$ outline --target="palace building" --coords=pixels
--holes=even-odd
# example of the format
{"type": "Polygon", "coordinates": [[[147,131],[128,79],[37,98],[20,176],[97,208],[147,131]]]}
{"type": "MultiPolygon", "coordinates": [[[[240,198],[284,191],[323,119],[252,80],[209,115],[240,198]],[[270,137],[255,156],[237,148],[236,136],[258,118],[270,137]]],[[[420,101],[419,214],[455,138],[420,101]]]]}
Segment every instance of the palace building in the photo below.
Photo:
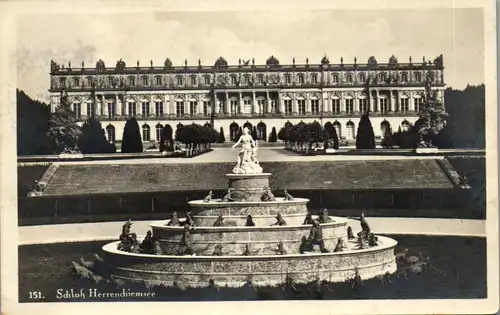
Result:
{"type": "Polygon", "coordinates": [[[381,138],[386,128],[391,127],[393,131],[406,128],[417,120],[417,114],[425,92],[424,81],[428,77],[442,102],[444,93],[443,59],[442,54],[432,61],[424,59],[416,63],[409,58],[408,62],[400,63],[395,56],[390,57],[387,63],[379,63],[371,56],[366,63],[358,63],[356,58],[349,64],[341,58],[340,63],[334,64],[325,56],[317,63],[310,63],[296,64],[294,58],[291,64],[282,65],[275,56],[270,56],[264,65],[257,65],[254,60],[239,60],[238,65],[231,65],[222,57],[218,58],[212,66],[204,66],[199,59],[197,65],[191,67],[185,59],[183,66],[176,66],[167,58],[162,66],[154,66],[152,61],[147,67],[138,63],[130,68],[120,59],[114,67],[106,67],[104,61],[99,60],[94,67],[72,67],[71,62],[66,66],[51,61],[50,105],[53,112],[59,104],[61,90],[66,91],[75,113],[82,123],[89,117],[94,116],[101,122],[109,142],[121,141],[126,118],[135,116],[139,123],[143,142],[158,141],[161,129],[168,124],[175,130],[176,124],[213,123],[216,130],[224,129],[226,141],[234,140],[241,126],[256,127],[258,138],[266,142],[273,127],[278,131],[288,122],[294,123],[318,121],[322,124],[332,123],[341,139],[354,139],[361,114],[368,111],[376,136],[381,138]]]}

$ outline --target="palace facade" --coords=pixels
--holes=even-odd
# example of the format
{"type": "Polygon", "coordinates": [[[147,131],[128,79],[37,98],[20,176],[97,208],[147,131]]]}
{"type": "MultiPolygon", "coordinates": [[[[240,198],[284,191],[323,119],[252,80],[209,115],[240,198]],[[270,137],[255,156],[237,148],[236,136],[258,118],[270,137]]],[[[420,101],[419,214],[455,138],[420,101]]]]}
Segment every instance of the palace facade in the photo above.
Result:
{"type": "Polygon", "coordinates": [[[275,56],[269,57],[264,65],[256,65],[254,60],[239,60],[238,65],[231,65],[222,57],[218,58],[212,66],[204,66],[199,59],[197,66],[190,66],[185,59],[183,66],[176,66],[167,58],[162,66],[154,66],[152,60],[149,66],[141,66],[138,61],[132,68],[120,59],[114,67],[107,67],[101,59],[93,67],[73,67],[70,63],[66,66],[51,62],[51,78],[50,95],[52,112],[59,105],[61,90],[66,91],[75,113],[82,123],[89,117],[94,116],[101,122],[109,142],[121,140],[126,119],[134,116],[139,121],[143,142],[158,141],[161,129],[168,124],[175,130],[176,124],[213,123],[216,130],[224,129],[226,141],[233,140],[242,126],[256,127],[258,139],[267,140],[273,127],[278,132],[287,121],[293,123],[318,121],[323,125],[331,121],[341,139],[355,139],[358,122],[362,113],[369,111],[376,136],[381,137],[388,126],[395,131],[399,128],[405,129],[418,118],[417,114],[425,92],[424,81],[429,78],[440,100],[444,103],[444,92],[443,59],[442,55],[431,61],[424,58],[420,61],[400,63],[394,55],[385,63],[379,63],[371,56],[366,63],[358,63],[355,57],[352,63],[331,63],[326,56],[317,63],[296,64],[294,58],[292,64],[282,65],[275,56]]]}

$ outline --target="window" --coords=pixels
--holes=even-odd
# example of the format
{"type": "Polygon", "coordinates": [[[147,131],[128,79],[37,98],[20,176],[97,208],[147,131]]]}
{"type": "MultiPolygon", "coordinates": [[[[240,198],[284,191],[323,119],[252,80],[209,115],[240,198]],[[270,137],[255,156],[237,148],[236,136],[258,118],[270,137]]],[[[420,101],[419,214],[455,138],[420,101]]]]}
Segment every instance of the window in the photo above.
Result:
{"type": "Polygon", "coordinates": [[[337,121],[336,120],[333,124],[333,128],[334,127],[337,134],[337,136],[340,140],[341,136],[341,124],[337,121]]]}
{"type": "Polygon", "coordinates": [[[292,100],[290,99],[286,99],[288,100],[284,100],[285,114],[292,114],[293,110],[292,100]]]}
{"type": "Polygon", "coordinates": [[[88,101],[90,102],[86,102],[86,113],[87,117],[91,117],[92,115],[92,102],[88,101]]]}
{"type": "Polygon", "coordinates": [[[299,74],[298,77],[298,83],[300,84],[304,84],[304,76],[303,74],[299,74]]]}
{"type": "Polygon", "coordinates": [[[113,143],[115,142],[115,127],[111,124],[106,127],[106,134],[108,142],[113,143]]]}
{"type": "Polygon", "coordinates": [[[231,100],[230,103],[231,114],[233,115],[238,113],[238,101],[236,100],[231,100]]]}
{"type": "Polygon", "coordinates": [[[359,111],[362,113],[367,113],[369,110],[368,106],[368,102],[367,99],[358,99],[359,103],[359,111]]]}
{"type": "Polygon", "coordinates": [[[128,102],[128,115],[132,117],[132,116],[136,116],[137,112],[137,110],[136,103],[134,102],[128,102]]]}
{"type": "Polygon", "coordinates": [[[256,127],[257,135],[257,140],[261,140],[266,141],[267,137],[267,133],[266,128],[267,130],[265,123],[261,122],[257,124],[257,129],[256,127]]]}
{"type": "Polygon", "coordinates": [[[366,75],[364,73],[360,73],[359,76],[360,83],[365,83],[366,81],[366,75]]]}
{"type": "Polygon", "coordinates": [[[176,104],[176,113],[177,117],[183,116],[184,114],[184,102],[182,101],[177,101],[176,104]]]}
{"type": "Polygon", "coordinates": [[[131,86],[135,86],[135,77],[130,77],[128,79],[130,87],[131,86]]]}
{"type": "Polygon", "coordinates": [[[299,114],[305,114],[306,110],[305,100],[303,99],[299,99],[298,101],[297,99],[298,106],[298,110],[299,114]]]}
{"type": "Polygon", "coordinates": [[[340,99],[332,99],[332,110],[334,114],[340,114],[341,110],[341,108],[340,99]]]}
{"type": "Polygon", "coordinates": [[[210,115],[211,113],[211,101],[203,101],[203,115],[206,116],[210,115]]]}
{"type": "Polygon", "coordinates": [[[155,104],[155,112],[156,116],[163,116],[164,112],[163,103],[162,101],[156,101],[155,104]]]}
{"type": "Polygon", "coordinates": [[[380,112],[383,114],[387,114],[389,110],[388,107],[388,99],[380,99],[380,112]]]}
{"type": "Polygon", "coordinates": [[[146,124],[145,123],[142,127],[142,140],[145,142],[149,142],[151,139],[150,130],[150,126],[146,124]]]}
{"type": "Polygon", "coordinates": [[[258,84],[261,84],[261,86],[264,82],[264,76],[260,74],[257,78],[258,78],[258,84]]]}
{"type": "Polygon", "coordinates": [[[108,118],[114,118],[116,114],[116,110],[115,107],[116,107],[114,102],[109,102],[107,103],[108,111],[108,118]]]}
{"type": "Polygon", "coordinates": [[[243,81],[242,84],[244,85],[248,85],[249,81],[249,76],[250,75],[247,74],[243,75],[242,80],[243,81]]]}
{"type": "Polygon", "coordinates": [[[157,124],[155,128],[156,133],[155,136],[156,142],[160,142],[161,140],[161,136],[163,128],[163,125],[159,124],[157,124]]]}
{"type": "Polygon", "coordinates": [[[409,99],[407,98],[401,98],[400,101],[401,107],[400,109],[402,113],[407,113],[409,110],[409,99]]]}
{"type": "Polygon", "coordinates": [[[163,85],[163,81],[161,76],[156,76],[155,78],[156,84],[157,86],[161,86],[163,85]]]}
{"type": "Polygon", "coordinates": [[[286,74],[285,77],[285,83],[287,84],[291,84],[291,76],[290,74],[286,74]]]}
{"type": "Polygon", "coordinates": [[[59,79],[60,83],[61,88],[62,87],[66,87],[66,78],[62,77],[59,79]]]}
{"type": "Polygon", "coordinates": [[[354,100],[352,99],[345,99],[346,109],[346,113],[348,114],[352,114],[354,111],[354,100]]]}
{"type": "Polygon", "coordinates": [[[354,139],[355,137],[355,127],[353,122],[351,121],[350,120],[347,124],[347,138],[350,139],[354,139]]]}
{"type": "Polygon", "coordinates": [[[237,83],[237,79],[235,75],[233,75],[229,78],[231,78],[231,83],[232,85],[236,85],[237,83]]]}
{"type": "Polygon", "coordinates": [[[420,82],[422,81],[422,77],[420,72],[416,72],[415,75],[415,80],[416,82],[420,82]]]}
{"type": "Polygon", "coordinates": [[[408,82],[408,74],[405,72],[401,74],[401,82],[404,83],[408,82]]]}
{"type": "Polygon", "coordinates": [[[423,102],[423,98],[419,97],[418,97],[414,99],[415,111],[416,112],[418,113],[420,110],[420,108],[423,102]]]}
{"type": "Polygon", "coordinates": [[[338,74],[333,74],[332,77],[332,82],[335,84],[339,83],[339,78],[338,74]]]}
{"type": "Polygon", "coordinates": [[[149,86],[149,77],[145,76],[142,77],[142,82],[143,86],[149,86]]]}
{"type": "Polygon", "coordinates": [[[177,85],[182,85],[183,83],[183,77],[181,76],[177,76],[177,85]]]}
{"type": "Polygon", "coordinates": [[[93,86],[93,78],[91,77],[87,77],[86,80],[86,86],[91,87],[93,86]]]}
{"type": "Polygon", "coordinates": [[[107,80],[108,87],[112,87],[114,86],[113,77],[108,77],[107,80]]]}
{"type": "Polygon", "coordinates": [[[230,126],[230,140],[232,141],[236,141],[238,137],[239,132],[239,128],[238,124],[234,123],[233,122],[230,126]]]}
{"type": "Polygon", "coordinates": [[[404,120],[401,125],[402,132],[403,131],[408,131],[410,126],[408,121],[406,120],[404,120]]]}
{"type": "Polygon", "coordinates": [[[314,114],[319,114],[320,110],[319,105],[319,100],[315,99],[311,99],[313,100],[310,100],[311,104],[311,112],[314,114]]]}
{"type": "Polygon", "coordinates": [[[207,75],[204,77],[205,85],[210,85],[211,83],[210,76],[207,75]]]}
{"type": "Polygon", "coordinates": [[[73,112],[75,113],[75,117],[78,118],[82,117],[81,116],[81,104],[77,102],[72,104],[73,106],[73,112]]]}
{"type": "Polygon", "coordinates": [[[80,79],[78,77],[74,77],[76,78],[73,78],[73,84],[75,87],[79,87],[80,85],[80,79]]]}
{"type": "Polygon", "coordinates": [[[381,83],[386,82],[387,78],[385,73],[380,73],[379,75],[379,79],[381,83]]]}
{"type": "Polygon", "coordinates": [[[317,84],[318,82],[318,75],[316,74],[312,74],[311,77],[311,83],[313,84],[317,84]]]}
{"type": "Polygon", "coordinates": [[[351,74],[347,74],[346,77],[346,82],[348,83],[352,83],[353,79],[352,80],[352,75],[351,74]]]}
{"type": "Polygon", "coordinates": [[[260,99],[257,102],[258,107],[259,111],[259,114],[263,114],[264,110],[264,100],[260,99]]]}
{"type": "Polygon", "coordinates": [[[196,76],[191,76],[190,78],[191,86],[196,86],[197,84],[197,80],[196,76]]]}
{"type": "Polygon", "coordinates": [[[380,126],[381,128],[381,133],[384,137],[386,130],[387,130],[391,128],[390,123],[388,121],[384,120],[384,122],[383,120],[380,126]]]}
{"type": "Polygon", "coordinates": [[[190,115],[192,115],[192,116],[197,114],[197,101],[190,101],[189,103],[189,107],[190,115]]]}
{"type": "Polygon", "coordinates": [[[245,99],[243,100],[244,104],[244,109],[245,113],[251,113],[252,111],[252,107],[251,100],[247,99],[245,99]]]}
{"type": "Polygon", "coordinates": [[[142,102],[142,115],[144,116],[148,116],[150,115],[149,102],[142,102]]]}

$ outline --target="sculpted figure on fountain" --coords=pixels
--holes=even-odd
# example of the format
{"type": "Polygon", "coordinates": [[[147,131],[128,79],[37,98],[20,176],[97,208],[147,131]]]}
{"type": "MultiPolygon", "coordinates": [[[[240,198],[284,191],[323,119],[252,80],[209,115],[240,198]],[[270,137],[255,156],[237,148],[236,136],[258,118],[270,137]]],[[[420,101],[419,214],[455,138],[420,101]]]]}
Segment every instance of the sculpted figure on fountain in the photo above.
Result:
{"type": "Polygon", "coordinates": [[[249,129],[245,127],[242,134],[239,139],[232,147],[233,149],[241,144],[242,148],[238,155],[238,161],[237,165],[233,169],[233,173],[238,174],[261,174],[263,171],[258,162],[257,157],[257,152],[258,148],[257,143],[250,134],[249,129]]]}

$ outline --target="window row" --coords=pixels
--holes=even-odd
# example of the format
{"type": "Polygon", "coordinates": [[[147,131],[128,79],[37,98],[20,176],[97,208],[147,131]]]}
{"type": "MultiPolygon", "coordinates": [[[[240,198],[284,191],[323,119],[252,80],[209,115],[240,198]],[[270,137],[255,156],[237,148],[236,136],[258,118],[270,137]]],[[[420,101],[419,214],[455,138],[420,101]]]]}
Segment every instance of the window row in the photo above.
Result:
{"type": "MultiPolygon", "coordinates": [[[[108,77],[99,81],[92,77],[86,77],[83,81],[78,77],[71,78],[73,87],[81,87],[85,86],[90,87],[95,85],[104,87],[135,86],[138,84],[142,86],[164,86],[164,76],[157,75],[151,78],[150,76],[141,76],[139,83],[136,76],[130,76],[126,78],[108,77]]],[[[177,75],[174,82],[178,86],[183,86],[187,84],[194,86],[201,84],[208,86],[212,84],[212,79],[210,75],[206,75],[200,78],[196,75],[189,76],[187,79],[184,75],[177,75]]],[[[354,74],[348,73],[343,76],[343,81],[341,75],[337,73],[332,74],[330,80],[325,80],[329,83],[337,84],[341,82],[349,83],[365,83],[367,79],[366,73],[363,72],[358,74],[356,79],[354,74]]],[[[377,82],[385,82],[392,78],[397,81],[403,83],[411,82],[409,78],[410,74],[406,71],[396,76],[392,77],[387,72],[382,72],[377,75],[377,82]]],[[[309,81],[306,74],[300,73],[295,76],[295,82],[299,84],[320,84],[321,78],[319,73],[313,73],[309,75],[309,81]]],[[[252,76],[248,74],[241,75],[241,80],[239,75],[234,74],[229,76],[229,82],[225,82],[225,78],[218,83],[229,83],[232,85],[242,84],[247,85],[252,82],[252,76]]],[[[284,84],[292,84],[293,80],[293,75],[288,73],[283,75],[284,84]]],[[[422,83],[422,72],[415,72],[413,75],[413,82],[422,83]]],[[[266,82],[264,74],[258,74],[256,77],[256,83],[261,85],[266,82]]],[[[62,88],[67,86],[67,77],[59,77],[59,83],[62,88]]],[[[280,78],[276,76],[276,80],[271,79],[272,83],[278,83],[280,78]]],[[[430,75],[431,81],[435,82],[435,75],[430,75]]]]}

